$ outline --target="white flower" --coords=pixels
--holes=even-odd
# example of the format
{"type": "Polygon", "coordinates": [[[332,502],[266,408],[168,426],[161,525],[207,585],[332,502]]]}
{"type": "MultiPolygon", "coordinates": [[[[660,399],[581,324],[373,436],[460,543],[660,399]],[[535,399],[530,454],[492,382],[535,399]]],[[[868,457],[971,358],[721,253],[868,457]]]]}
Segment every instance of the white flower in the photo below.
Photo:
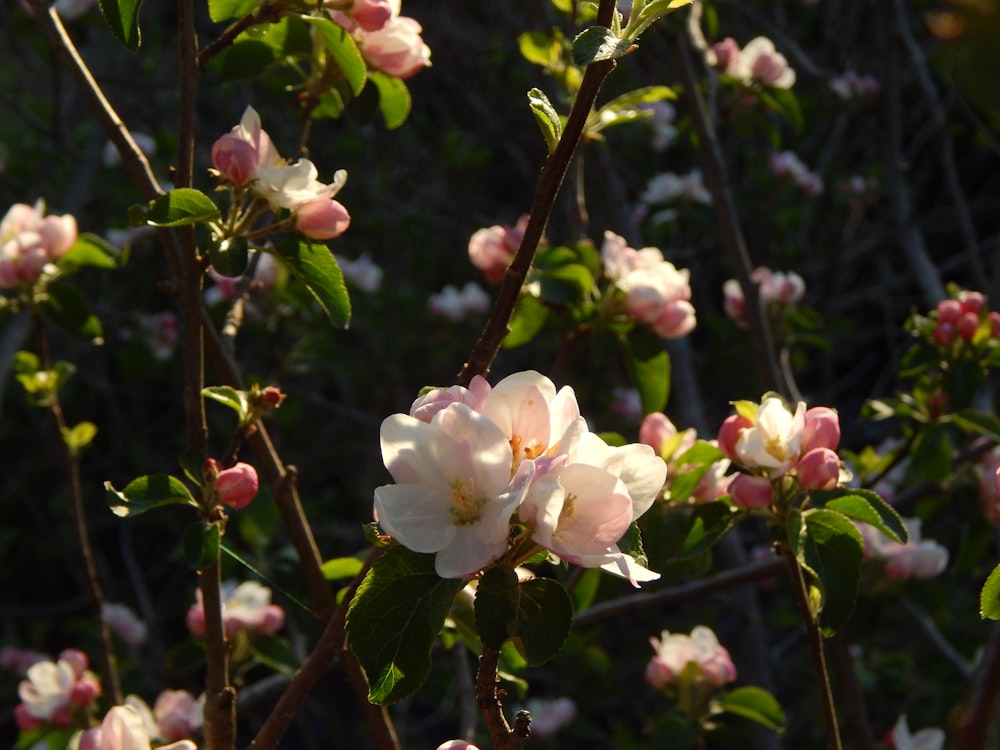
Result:
{"type": "Polygon", "coordinates": [[[258,166],[256,172],[257,181],[253,185],[254,191],[269,202],[273,208],[285,208],[291,210],[319,197],[332,197],[345,185],[347,176],[345,170],[339,170],[335,175],[334,182],[328,185],[318,181],[318,170],[309,159],[301,159],[293,164],[276,166],[258,166]]]}
{"type": "Polygon", "coordinates": [[[695,169],[684,175],[679,175],[672,172],[660,173],[650,179],[641,197],[642,202],[649,205],[653,205],[672,202],[679,199],[684,199],[707,205],[712,205],[712,196],[704,184],[702,173],[700,169],[695,169]]]}
{"type": "Polygon", "coordinates": [[[798,457],[802,434],[805,424],[805,404],[799,401],[794,412],[790,411],[779,396],[769,396],[763,399],[757,410],[753,426],[742,431],[735,445],[735,450],[741,464],[749,468],[763,468],[773,476],[780,476],[793,466],[798,457]]]}
{"type": "Polygon", "coordinates": [[[339,256],[335,256],[345,278],[350,281],[362,291],[369,294],[377,292],[381,285],[384,274],[383,269],[371,260],[370,255],[362,254],[358,259],[352,260],[339,256]]]}
{"type": "Polygon", "coordinates": [[[899,717],[891,733],[894,750],[943,750],[946,738],[945,733],[939,728],[924,728],[914,734],[910,733],[906,715],[904,714],[899,717]]]}
{"type": "Polygon", "coordinates": [[[62,710],[68,706],[70,693],[78,678],[73,667],[68,661],[60,660],[58,662],[48,661],[39,661],[27,669],[27,680],[21,682],[18,690],[19,696],[30,716],[45,721],[50,721],[62,710]]]}
{"type": "Polygon", "coordinates": [[[464,319],[470,314],[482,314],[488,311],[490,306],[490,297],[479,285],[473,282],[467,282],[461,290],[452,285],[447,285],[437,294],[431,296],[428,301],[429,309],[433,314],[456,322],[464,319]]]}

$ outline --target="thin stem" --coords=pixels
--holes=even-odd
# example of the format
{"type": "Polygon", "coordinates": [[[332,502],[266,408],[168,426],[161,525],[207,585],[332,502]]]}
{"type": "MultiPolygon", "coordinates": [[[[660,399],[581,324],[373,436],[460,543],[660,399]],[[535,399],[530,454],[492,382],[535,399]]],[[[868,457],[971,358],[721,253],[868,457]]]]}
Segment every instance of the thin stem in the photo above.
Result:
{"type": "MultiPolygon", "coordinates": [[[[474,376],[487,374],[503,340],[509,331],[509,320],[532,263],[536,250],[577,147],[603,81],[615,66],[615,60],[601,60],[588,65],[562,134],[554,150],[543,165],[537,181],[528,223],[518,250],[506,272],[489,319],[469,358],[456,378],[458,384],[467,386],[474,376]]],[[[615,0],[601,0],[596,23],[608,27],[615,7],[615,0]]]]}
{"type": "Polygon", "coordinates": [[[813,612],[809,602],[809,596],[803,572],[797,560],[786,545],[782,552],[792,583],[796,599],[806,630],[822,704],[827,733],[826,750],[843,750],[837,721],[836,708],[825,657],[823,637],[819,623],[813,612]]]}
{"type": "Polygon", "coordinates": [[[197,65],[203,70],[218,53],[231,46],[240,34],[255,25],[267,23],[275,23],[283,17],[284,11],[281,3],[265,1],[257,11],[242,18],[230,26],[217,38],[203,49],[196,57],[197,65]]]}
{"type": "Polygon", "coordinates": [[[976,678],[971,687],[968,701],[959,714],[956,724],[956,750],[980,750],[987,745],[987,732],[993,718],[993,709],[1000,694],[1000,624],[995,624],[992,629],[985,650],[978,666],[976,678]]]}
{"type": "MultiPolygon", "coordinates": [[[[79,459],[67,444],[65,437],[67,426],[58,394],[54,389],[48,401],[48,406],[55,428],[57,441],[60,447],[71,496],[71,511],[85,578],[87,599],[98,634],[100,646],[100,667],[103,691],[116,705],[124,702],[114,658],[111,634],[103,616],[103,609],[105,600],[99,578],[86,521],[79,468],[79,459]]],[[[35,314],[35,324],[38,340],[40,364],[43,370],[52,371],[52,363],[44,321],[35,314]]]]}
{"type": "Polygon", "coordinates": [[[484,646],[480,661],[475,683],[476,699],[492,740],[494,750],[518,750],[523,747],[530,735],[530,714],[526,711],[519,711],[512,727],[507,721],[503,713],[497,687],[498,679],[497,671],[500,651],[484,646]]]}
{"type": "Polygon", "coordinates": [[[700,154],[704,168],[706,185],[712,195],[714,208],[719,227],[720,239],[733,266],[736,277],[743,291],[747,309],[747,318],[754,346],[764,381],[764,390],[773,390],[789,396],[788,390],[777,355],[769,322],[760,301],[758,285],[752,279],[753,265],[748,251],[733,197],[724,158],[697,81],[686,47],[687,40],[676,32],[666,36],[680,76],[684,99],[700,142],[700,154]]]}

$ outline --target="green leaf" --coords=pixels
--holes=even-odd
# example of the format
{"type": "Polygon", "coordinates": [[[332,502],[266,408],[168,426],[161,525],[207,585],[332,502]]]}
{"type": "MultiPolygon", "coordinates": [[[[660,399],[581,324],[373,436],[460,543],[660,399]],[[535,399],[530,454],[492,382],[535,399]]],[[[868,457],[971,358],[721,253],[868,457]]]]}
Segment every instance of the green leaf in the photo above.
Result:
{"type": "Polygon", "coordinates": [[[922,479],[930,479],[934,481],[943,481],[951,471],[951,464],[954,453],[954,447],[946,425],[939,422],[924,425],[915,441],[908,470],[909,478],[913,480],[922,479]]]}
{"type": "Polygon", "coordinates": [[[211,386],[203,389],[201,394],[205,397],[216,401],[236,411],[239,416],[239,422],[244,422],[249,412],[249,404],[246,391],[239,390],[229,386],[211,386]]]}
{"type": "Polygon", "coordinates": [[[292,274],[304,282],[331,322],[335,327],[348,328],[351,312],[350,300],[340,267],[333,255],[325,245],[312,243],[291,234],[273,247],[278,256],[287,266],[292,274]]]}
{"type": "Polygon", "coordinates": [[[263,41],[255,39],[240,39],[221,55],[221,62],[219,66],[220,75],[225,82],[257,78],[272,64],[279,60],[275,51],[270,45],[263,41]]]}
{"type": "Polygon", "coordinates": [[[1000,443],[1000,418],[995,415],[973,409],[964,409],[951,415],[949,420],[965,432],[983,435],[988,437],[995,442],[1000,443]]]}
{"type": "Polygon", "coordinates": [[[436,574],[433,555],[418,554],[398,545],[389,548],[375,563],[360,586],[348,609],[346,625],[349,646],[367,673],[370,686],[369,700],[376,703],[392,703],[412,694],[422,685],[430,670],[430,650],[443,625],[455,596],[465,584],[461,579],[442,579],[436,574]]]}
{"type": "Polygon", "coordinates": [[[241,236],[227,239],[220,242],[213,242],[209,247],[209,256],[213,269],[221,275],[229,277],[239,277],[246,271],[248,262],[248,244],[246,239],[241,236]]]}
{"type": "Polygon", "coordinates": [[[670,551],[671,559],[684,559],[697,557],[709,549],[734,527],[742,515],[726,502],[720,501],[697,504],[691,509],[678,509],[675,513],[683,513],[687,515],[687,532],[677,549],[670,551]]]}
{"type": "Polygon", "coordinates": [[[523,33],[518,37],[518,45],[520,53],[527,61],[548,69],[558,68],[563,65],[564,39],[559,31],[555,30],[553,36],[539,31],[531,31],[523,33]]]}
{"type": "Polygon", "coordinates": [[[254,659],[278,673],[291,677],[302,664],[296,656],[288,639],[256,633],[250,643],[250,651],[254,659]]]}
{"type": "Polygon", "coordinates": [[[383,117],[386,127],[391,130],[397,128],[405,122],[411,110],[412,103],[408,88],[403,80],[389,75],[380,71],[372,71],[367,75],[377,89],[379,96],[379,109],[383,117]]]}
{"type": "Polygon", "coordinates": [[[109,481],[104,483],[106,500],[110,508],[115,515],[122,517],[138,515],[156,507],[178,504],[197,507],[198,503],[193,497],[185,484],[178,478],[164,474],[141,476],[133,480],[121,491],[116,491],[109,481]]]}
{"type": "Polygon", "coordinates": [[[108,269],[118,267],[118,250],[100,236],[89,233],[85,233],[80,236],[67,253],[60,257],[57,262],[58,267],[69,274],[84,266],[90,266],[108,269]]]}
{"type": "Polygon", "coordinates": [[[719,702],[718,706],[723,711],[749,719],[777,732],[781,732],[784,728],[785,718],[781,706],[771,693],[759,687],[753,686],[743,686],[735,689],[725,694],[719,702]]]}
{"type": "Polygon", "coordinates": [[[872,525],[884,534],[900,544],[905,544],[908,538],[907,530],[897,511],[873,491],[851,489],[843,491],[848,494],[830,500],[824,504],[825,508],[839,512],[851,519],[872,525]]]}
{"type": "Polygon", "coordinates": [[[75,288],[63,283],[53,283],[46,286],[46,297],[40,307],[45,318],[66,332],[80,339],[96,345],[103,344],[103,330],[99,320],[90,310],[82,295],[75,288]]]}
{"type": "Polygon", "coordinates": [[[714,464],[723,457],[722,451],[716,446],[704,440],[697,440],[693,446],[679,456],[674,458],[674,467],[670,478],[668,499],[675,501],[683,501],[688,499],[694,491],[701,480],[714,464]]]}
{"type": "Polygon", "coordinates": [[[573,610],[572,602],[564,587],[552,579],[538,578],[520,582],[513,568],[506,566],[498,566],[485,571],[478,585],[475,602],[476,625],[484,645],[498,650],[508,638],[513,640],[529,665],[537,666],[549,660],[560,650],[572,624],[573,610]]]}
{"type": "Polygon", "coordinates": [[[354,578],[364,565],[363,561],[356,557],[340,557],[323,562],[321,569],[325,580],[337,580],[354,578]]]}
{"type": "Polygon", "coordinates": [[[644,550],[641,531],[637,523],[633,521],[616,545],[621,553],[631,556],[641,567],[648,567],[648,559],[644,550]]]}
{"type": "Polygon", "coordinates": [[[573,58],[575,63],[582,66],[586,66],[596,61],[614,59],[621,57],[631,50],[632,44],[629,40],[619,38],[607,28],[602,26],[592,26],[576,36],[573,42],[573,58]]]}
{"type": "Polygon", "coordinates": [[[159,227],[172,227],[220,220],[220,215],[218,208],[210,198],[203,193],[193,188],[178,188],[158,197],[150,202],[146,215],[147,224],[159,227]]]}
{"type": "Polygon", "coordinates": [[[240,18],[256,11],[260,4],[260,0],[209,0],[208,5],[211,20],[215,23],[220,23],[231,18],[240,18]]]}
{"type": "Polygon", "coordinates": [[[76,367],[69,362],[61,361],[54,362],[52,370],[42,370],[39,358],[33,352],[21,351],[16,353],[13,359],[13,366],[18,382],[24,387],[30,404],[39,407],[50,407],[52,396],[76,373],[76,367]]]}
{"type": "Polygon", "coordinates": [[[831,635],[846,623],[852,611],[858,590],[864,545],[861,533],[848,517],[836,511],[825,509],[813,509],[801,513],[802,528],[799,540],[800,561],[818,585],[821,593],[820,622],[826,634],[831,635]]]}
{"type": "Polygon", "coordinates": [[[594,286],[594,278],[587,266],[577,263],[570,263],[548,270],[534,272],[531,280],[539,280],[541,287],[540,297],[543,301],[555,304],[567,304],[581,300],[594,286]]]}
{"type": "Polygon", "coordinates": [[[188,526],[182,537],[182,555],[187,565],[197,571],[204,570],[217,562],[220,548],[221,532],[218,524],[212,522],[198,521],[188,526]]]}
{"type": "Polygon", "coordinates": [[[505,348],[513,348],[527,343],[533,339],[543,326],[548,315],[548,311],[544,304],[536,297],[527,293],[522,293],[518,299],[509,324],[510,331],[501,345],[505,348]]]}
{"type": "MultiPolygon", "coordinates": [[[[363,57],[351,34],[330,19],[314,16],[302,16],[303,19],[319,32],[327,51],[337,64],[344,76],[354,96],[360,95],[368,77],[368,71],[363,57]]],[[[387,126],[391,128],[397,126],[389,125],[387,117],[387,126]]],[[[380,96],[383,90],[379,87],[380,96]]],[[[410,109],[407,104],[407,114],[410,109]]]]}
{"type": "Polygon", "coordinates": [[[990,574],[985,582],[980,595],[980,616],[984,619],[1000,620],[1000,564],[990,574]]]}
{"type": "Polygon", "coordinates": [[[96,425],[88,421],[84,421],[70,428],[62,427],[62,433],[63,439],[71,455],[75,457],[79,455],[93,440],[97,433],[97,429],[96,425]]]}
{"type": "Polygon", "coordinates": [[[537,88],[532,88],[528,93],[529,106],[545,140],[549,154],[553,153],[562,133],[563,125],[557,112],[544,92],[537,88]]]}
{"type": "Polygon", "coordinates": [[[670,360],[661,340],[646,327],[637,327],[621,340],[625,351],[627,368],[639,393],[644,413],[661,412],[668,401],[670,381],[670,360]]]}
{"type": "Polygon", "coordinates": [[[131,51],[136,51],[141,43],[141,35],[138,23],[138,15],[142,0],[98,0],[98,4],[106,23],[115,37],[131,51]]]}
{"type": "Polygon", "coordinates": [[[804,126],[804,121],[800,106],[794,93],[789,89],[769,87],[758,91],[758,95],[765,104],[788,122],[797,133],[801,133],[804,126]]]}

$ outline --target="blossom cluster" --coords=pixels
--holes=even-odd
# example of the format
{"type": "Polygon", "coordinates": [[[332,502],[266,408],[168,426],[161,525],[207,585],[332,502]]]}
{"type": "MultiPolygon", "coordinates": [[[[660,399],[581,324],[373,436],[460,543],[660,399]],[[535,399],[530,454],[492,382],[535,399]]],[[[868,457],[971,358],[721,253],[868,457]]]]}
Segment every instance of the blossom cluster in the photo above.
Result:
{"type": "Polygon", "coordinates": [[[347,176],[343,169],[335,174],[333,183],[327,184],[318,181],[318,169],[310,160],[304,158],[290,164],[281,158],[267,132],[262,129],[258,113],[248,105],[238,125],[214,143],[211,152],[212,163],[221,178],[239,188],[249,187],[254,194],[267,201],[273,211],[289,210],[294,217],[296,230],[313,239],[324,240],[339,236],[349,227],[350,217],[345,207],[333,198],[346,182],[347,176]]]}
{"type": "Polygon", "coordinates": [[[870,99],[876,97],[880,90],[880,84],[877,78],[870,74],[859,74],[852,70],[848,70],[840,76],[833,78],[829,83],[830,90],[839,98],[844,101],[870,99]]]}
{"type": "Polygon", "coordinates": [[[788,89],[795,85],[796,75],[784,56],[777,51],[772,41],[765,37],[755,37],[742,48],[732,37],[728,37],[711,46],[708,52],[708,63],[722,73],[738,80],[747,85],[754,83],[769,87],[788,89]]]}
{"type": "Polygon", "coordinates": [[[758,405],[743,403],[741,408],[723,422],[718,435],[718,446],[731,461],[749,472],[737,475],[728,486],[733,504],[744,508],[761,509],[768,507],[773,499],[772,482],[788,474],[794,475],[801,487],[807,490],[831,489],[837,486],[840,476],[840,460],[836,451],[840,438],[839,418],[834,410],[821,406],[808,409],[802,401],[791,410],[780,396],[768,393],[758,405]]]}
{"type": "Polygon", "coordinates": [[[88,708],[102,691],[97,677],[89,668],[89,660],[84,652],[74,649],[65,649],[58,657],[56,661],[46,660],[36,662],[27,668],[26,679],[20,682],[18,692],[21,701],[14,709],[15,720],[20,730],[30,730],[47,724],[66,728],[71,725],[74,711],[88,708]]]}
{"type": "Polygon", "coordinates": [[[788,151],[781,151],[772,153],[770,160],[770,170],[775,177],[790,182],[803,191],[807,196],[814,197],[821,195],[824,190],[824,182],[820,176],[808,168],[794,152],[788,151]]]}
{"type": "Polygon", "coordinates": [[[45,204],[40,200],[33,206],[15,203],[0,221],[0,289],[11,289],[36,280],[42,273],[43,269],[66,253],[77,240],[78,232],[76,220],[71,214],[45,216],[45,204]]]}
{"type": "Polygon", "coordinates": [[[436,316],[457,322],[463,320],[470,314],[477,315],[486,313],[490,307],[490,297],[476,282],[468,282],[460,289],[453,285],[447,285],[438,293],[429,298],[428,305],[431,312],[436,316]]]}
{"type": "MultiPolygon", "coordinates": [[[[223,628],[226,637],[231,638],[241,631],[247,631],[270,635],[277,633],[285,624],[285,611],[279,606],[271,603],[271,590],[256,581],[248,581],[237,585],[232,582],[225,582],[222,587],[223,600],[222,609],[223,628]]],[[[195,591],[196,601],[190,608],[186,616],[186,624],[190,633],[196,637],[203,637],[205,633],[205,615],[201,589],[195,591]]]]}
{"type": "MultiPolygon", "coordinates": [[[[762,266],[755,269],[751,274],[751,279],[758,284],[760,304],[766,309],[776,310],[797,304],[803,298],[805,291],[805,282],[796,272],[773,271],[769,268],[762,266]]],[[[747,309],[745,296],[741,284],[735,279],[730,279],[723,283],[724,309],[728,317],[741,324],[745,325],[747,309]]]]}
{"type": "Polygon", "coordinates": [[[422,27],[415,19],[401,15],[401,0],[354,0],[346,12],[336,11],[331,14],[332,19],[355,37],[362,55],[371,67],[398,78],[409,78],[430,64],[431,51],[421,37],[422,27]]]}
{"type": "Polygon", "coordinates": [[[478,229],[470,238],[468,245],[468,253],[471,263],[482,271],[488,282],[497,283],[502,279],[521,242],[529,219],[529,215],[522,215],[515,226],[495,225],[478,229]]]}
{"type": "Polygon", "coordinates": [[[601,252],[605,273],[618,289],[624,293],[624,307],[627,314],[637,322],[650,325],[655,333],[664,338],[679,338],[691,332],[696,324],[695,310],[691,302],[690,274],[687,269],[678,269],[665,259],[659,248],[649,247],[639,250],[629,247],[624,238],[609,231],[604,236],[601,252]]]}
{"type": "Polygon", "coordinates": [[[936,309],[936,324],[931,333],[931,341],[943,347],[950,347],[955,340],[972,341],[985,320],[991,337],[1000,335],[1000,312],[988,310],[984,295],[976,291],[961,291],[956,299],[949,299],[939,302],[936,309]]]}
{"type": "MultiPolygon", "coordinates": [[[[78,736],[76,740],[77,750],[148,750],[152,748],[153,740],[166,740],[168,744],[157,744],[157,750],[196,750],[197,746],[192,740],[184,738],[166,739],[162,734],[162,730],[147,707],[138,700],[130,700],[124,705],[117,705],[109,709],[100,725],[88,729],[78,736]]],[[[171,731],[180,727],[179,723],[168,727],[171,731]]]]}
{"type": "Polygon", "coordinates": [[[671,172],[659,173],[649,180],[644,191],[641,196],[641,200],[644,204],[651,205],[670,203],[679,200],[687,200],[705,205],[711,205],[713,201],[710,193],[704,183],[702,171],[696,168],[685,174],[681,175],[671,172]]]}
{"type": "MultiPolygon", "coordinates": [[[[680,432],[670,419],[663,413],[655,412],[647,415],[643,420],[639,430],[639,439],[641,443],[651,446],[667,463],[668,469],[667,483],[668,495],[672,478],[685,469],[678,459],[695,444],[698,435],[693,427],[680,432]]],[[[730,459],[722,459],[713,463],[699,481],[691,495],[691,500],[696,503],[714,501],[728,494],[729,484],[735,476],[726,474],[731,465],[730,459]]]]}
{"type": "Polygon", "coordinates": [[[904,544],[893,541],[868,524],[858,522],[857,525],[861,532],[865,543],[864,559],[882,561],[886,576],[892,580],[927,579],[936,577],[947,567],[949,556],[948,550],[935,541],[921,538],[921,520],[917,518],[902,519],[908,533],[908,541],[904,544]]]}
{"type": "Polygon", "coordinates": [[[631,524],[651,506],[666,479],[666,465],[649,446],[635,444],[614,448],[588,429],[571,387],[560,389],[536,371],[508,375],[494,387],[477,375],[468,386],[432,390],[413,402],[409,414],[393,414],[383,422],[380,435],[383,461],[396,483],[375,489],[374,515],[384,532],[412,551],[435,554],[436,573],[445,578],[468,578],[511,551],[513,565],[526,558],[519,551],[529,546],[528,557],[542,547],[568,563],[601,568],[636,582],[658,578],[617,546],[631,524]]]}
{"type": "Polygon", "coordinates": [[[645,672],[646,679],[655,689],[662,689],[679,681],[693,678],[697,681],[702,681],[714,687],[720,687],[736,679],[736,670],[728,650],[720,644],[714,632],[708,627],[699,625],[694,628],[689,635],[674,633],[664,630],[659,638],[651,637],[650,642],[655,653],[647,665],[645,672]]]}

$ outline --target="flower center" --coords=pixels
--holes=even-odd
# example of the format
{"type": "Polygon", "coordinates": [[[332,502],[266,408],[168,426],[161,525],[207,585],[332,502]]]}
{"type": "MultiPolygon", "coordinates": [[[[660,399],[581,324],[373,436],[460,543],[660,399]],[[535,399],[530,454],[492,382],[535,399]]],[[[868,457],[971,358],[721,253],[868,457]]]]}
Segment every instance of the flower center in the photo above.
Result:
{"type": "Polygon", "coordinates": [[[487,500],[483,497],[475,497],[475,487],[473,479],[465,480],[457,477],[448,484],[451,490],[450,498],[452,505],[449,511],[453,519],[453,523],[460,526],[473,524],[481,518],[481,511],[487,500]]]}

